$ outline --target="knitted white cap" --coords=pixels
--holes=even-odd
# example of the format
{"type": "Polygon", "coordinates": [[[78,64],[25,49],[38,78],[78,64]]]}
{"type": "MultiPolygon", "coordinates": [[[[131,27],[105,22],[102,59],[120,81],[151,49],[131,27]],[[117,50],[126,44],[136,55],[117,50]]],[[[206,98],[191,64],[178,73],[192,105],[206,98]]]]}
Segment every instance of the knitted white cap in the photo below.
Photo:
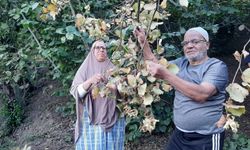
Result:
{"type": "Polygon", "coordinates": [[[195,31],[199,33],[204,37],[207,42],[209,41],[209,39],[208,32],[204,29],[201,27],[193,27],[195,28],[191,28],[186,32],[191,31],[195,31]]]}

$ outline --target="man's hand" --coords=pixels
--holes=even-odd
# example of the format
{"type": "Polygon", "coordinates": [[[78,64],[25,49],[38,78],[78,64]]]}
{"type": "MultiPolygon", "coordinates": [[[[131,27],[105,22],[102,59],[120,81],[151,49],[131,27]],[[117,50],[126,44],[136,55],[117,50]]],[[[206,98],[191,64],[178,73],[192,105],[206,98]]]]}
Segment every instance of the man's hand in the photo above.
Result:
{"type": "Polygon", "coordinates": [[[137,27],[136,27],[133,32],[134,36],[137,38],[140,45],[142,48],[144,46],[146,39],[146,35],[144,29],[137,27]]]}
{"type": "Polygon", "coordinates": [[[153,76],[157,78],[164,79],[164,73],[167,71],[163,65],[156,63],[152,61],[146,61],[147,69],[149,73],[153,76]]]}
{"type": "Polygon", "coordinates": [[[223,115],[222,115],[218,122],[216,124],[218,128],[220,128],[224,126],[226,122],[227,121],[225,116],[223,115]]]}

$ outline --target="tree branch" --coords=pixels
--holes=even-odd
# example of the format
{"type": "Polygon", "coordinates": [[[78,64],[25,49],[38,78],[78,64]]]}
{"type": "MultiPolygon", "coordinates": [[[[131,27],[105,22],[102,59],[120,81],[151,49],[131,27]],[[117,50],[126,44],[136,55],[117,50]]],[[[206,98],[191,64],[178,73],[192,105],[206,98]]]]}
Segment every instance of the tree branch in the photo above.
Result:
{"type": "Polygon", "coordinates": [[[74,18],[76,15],[74,9],[70,0],[69,0],[69,4],[71,11],[71,12],[74,18]]]}
{"type": "MultiPolygon", "coordinates": [[[[34,33],[30,28],[29,26],[28,29],[31,34],[35,40],[39,47],[39,49],[43,49],[40,43],[34,33]]],[[[54,63],[50,58],[45,56],[45,58],[47,58],[54,68],[56,70],[60,73],[62,73],[60,71],[54,63]]],[[[23,19],[27,20],[23,13],[21,11],[21,14],[23,18],[23,19]]]]}
{"type": "MultiPolygon", "coordinates": [[[[239,62],[239,64],[233,79],[232,83],[234,83],[237,75],[240,69],[242,61],[242,58],[243,54],[241,54],[241,58],[239,62]]],[[[245,50],[247,45],[249,44],[250,40],[250,38],[248,41],[244,46],[242,51],[245,50]]]]}

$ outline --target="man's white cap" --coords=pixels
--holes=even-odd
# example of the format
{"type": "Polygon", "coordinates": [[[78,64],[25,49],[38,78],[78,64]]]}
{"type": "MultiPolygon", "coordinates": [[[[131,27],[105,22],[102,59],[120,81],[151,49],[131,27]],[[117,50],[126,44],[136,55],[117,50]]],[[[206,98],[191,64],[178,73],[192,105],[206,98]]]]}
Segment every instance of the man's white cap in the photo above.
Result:
{"type": "Polygon", "coordinates": [[[195,28],[191,28],[186,32],[191,31],[195,31],[199,33],[204,37],[207,42],[209,41],[209,39],[208,32],[204,29],[201,27],[193,27],[195,28]]]}

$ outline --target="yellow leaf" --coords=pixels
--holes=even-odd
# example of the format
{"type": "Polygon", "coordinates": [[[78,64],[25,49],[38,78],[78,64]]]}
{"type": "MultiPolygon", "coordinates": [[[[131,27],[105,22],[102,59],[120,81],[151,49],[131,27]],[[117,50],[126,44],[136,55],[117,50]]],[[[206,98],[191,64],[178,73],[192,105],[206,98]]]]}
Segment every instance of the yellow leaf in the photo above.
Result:
{"type": "Polygon", "coordinates": [[[151,26],[150,27],[151,30],[153,30],[159,25],[163,24],[163,22],[152,22],[151,26]]]}
{"type": "Polygon", "coordinates": [[[151,33],[150,31],[149,38],[149,42],[153,43],[154,41],[158,39],[161,35],[161,32],[157,29],[153,30],[151,33]]]}
{"type": "Polygon", "coordinates": [[[57,6],[53,4],[49,4],[47,7],[48,11],[52,12],[56,12],[57,10],[57,6]]]}
{"type": "Polygon", "coordinates": [[[119,83],[117,86],[117,88],[120,94],[121,93],[126,93],[127,91],[127,89],[125,85],[127,84],[123,82],[124,83],[119,83]]]}
{"type": "Polygon", "coordinates": [[[132,68],[129,67],[125,68],[120,68],[119,70],[122,72],[127,74],[130,73],[131,69],[132,68]]]}
{"type": "Polygon", "coordinates": [[[143,99],[143,103],[145,106],[150,105],[151,105],[151,104],[153,101],[153,96],[150,94],[148,94],[144,96],[143,99]]]}
{"type": "Polygon", "coordinates": [[[144,96],[146,92],[147,84],[148,83],[144,83],[144,84],[139,86],[138,89],[138,95],[140,96],[144,96]]]}
{"type": "Polygon", "coordinates": [[[250,68],[246,68],[248,69],[244,70],[241,77],[244,82],[249,83],[250,83],[250,68]]]}
{"type": "Polygon", "coordinates": [[[189,2],[187,1],[189,0],[179,0],[180,5],[186,7],[188,7],[189,2]]]}
{"type": "Polygon", "coordinates": [[[101,21],[100,24],[100,29],[102,32],[106,32],[107,28],[107,26],[105,22],[106,21],[101,21]]]}
{"type": "Polygon", "coordinates": [[[84,25],[85,21],[85,17],[81,14],[77,14],[76,17],[75,23],[76,27],[80,28],[80,27],[84,25]]]}
{"type": "Polygon", "coordinates": [[[174,74],[177,74],[179,71],[179,69],[177,65],[173,64],[169,64],[167,68],[168,70],[174,74]]]}
{"type": "Polygon", "coordinates": [[[143,121],[143,123],[141,127],[140,128],[141,131],[144,132],[150,132],[151,133],[155,128],[157,122],[159,122],[159,120],[155,119],[156,118],[149,116],[151,117],[146,117],[143,121]]]}
{"type": "Polygon", "coordinates": [[[224,104],[225,107],[227,111],[231,113],[231,114],[235,116],[239,116],[239,117],[243,114],[245,114],[246,110],[245,111],[245,106],[234,105],[230,104],[224,104]]]}
{"type": "Polygon", "coordinates": [[[51,3],[56,5],[57,4],[57,0],[51,0],[51,3]]]}
{"type": "Polygon", "coordinates": [[[92,96],[93,99],[97,99],[99,95],[99,91],[100,91],[98,87],[96,85],[92,90],[91,92],[92,96]]]}
{"type": "Polygon", "coordinates": [[[238,62],[242,61],[241,60],[241,54],[237,51],[235,51],[235,53],[233,55],[238,62]]]}
{"type": "Polygon", "coordinates": [[[150,4],[145,4],[144,7],[145,10],[155,10],[156,6],[156,3],[148,3],[150,4]]]}
{"type": "Polygon", "coordinates": [[[231,128],[234,133],[237,133],[239,126],[238,121],[237,123],[234,119],[236,118],[233,116],[229,117],[231,116],[227,116],[226,118],[227,120],[225,125],[224,126],[225,129],[227,129],[231,128]]]}
{"type": "Polygon", "coordinates": [[[43,6],[42,11],[45,15],[46,14],[50,11],[46,8],[44,7],[43,6]]]}
{"type": "Polygon", "coordinates": [[[143,69],[141,70],[142,76],[148,76],[149,74],[149,72],[145,69],[143,69]]]}
{"type": "Polygon", "coordinates": [[[41,16],[40,14],[40,18],[42,21],[46,21],[48,19],[46,14],[42,14],[41,16]]]}
{"type": "Polygon", "coordinates": [[[168,91],[172,90],[172,86],[164,83],[161,84],[163,85],[161,85],[163,90],[166,92],[170,92],[168,91]]]}
{"type": "Polygon", "coordinates": [[[249,52],[245,50],[242,50],[242,53],[245,59],[249,54],[249,52]]]}
{"type": "Polygon", "coordinates": [[[137,2],[135,3],[134,4],[132,7],[135,12],[136,15],[138,11],[138,3],[137,2]]]}
{"type": "Polygon", "coordinates": [[[156,51],[158,52],[156,53],[160,55],[164,53],[164,48],[158,45],[157,46],[157,50],[156,51]]]}
{"type": "Polygon", "coordinates": [[[241,86],[237,83],[231,83],[226,89],[226,90],[229,94],[230,98],[237,102],[241,102],[240,103],[244,102],[244,100],[249,93],[248,90],[247,90],[241,86]]]}
{"type": "Polygon", "coordinates": [[[156,95],[160,95],[164,93],[162,90],[155,86],[156,87],[153,87],[152,91],[153,89],[153,91],[156,95]]]}
{"type": "Polygon", "coordinates": [[[133,98],[130,103],[131,104],[140,104],[140,98],[136,97],[133,97],[133,98]]]}
{"type": "Polygon", "coordinates": [[[152,83],[156,81],[156,78],[152,76],[148,76],[147,79],[152,83]]]}
{"type": "Polygon", "coordinates": [[[136,87],[137,83],[136,85],[136,77],[133,75],[129,74],[127,77],[128,84],[132,87],[134,87],[132,88],[136,87]]]}
{"type": "Polygon", "coordinates": [[[168,63],[167,59],[166,59],[163,57],[159,60],[159,64],[164,65],[162,66],[168,67],[169,63],[168,63]]]}
{"type": "Polygon", "coordinates": [[[161,7],[161,8],[165,9],[167,6],[167,0],[163,0],[160,5],[161,7]]]}

